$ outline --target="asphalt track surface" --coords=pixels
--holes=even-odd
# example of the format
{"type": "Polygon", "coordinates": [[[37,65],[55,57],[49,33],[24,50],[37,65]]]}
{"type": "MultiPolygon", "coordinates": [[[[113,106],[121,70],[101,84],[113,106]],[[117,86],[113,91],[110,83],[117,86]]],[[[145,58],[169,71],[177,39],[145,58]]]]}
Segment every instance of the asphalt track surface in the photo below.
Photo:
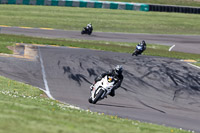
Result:
{"type": "Polygon", "coordinates": [[[177,51],[189,53],[193,53],[200,54],[200,36],[198,35],[169,35],[149,34],[142,34],[122,33],[113,33],[95,32],[95,30],[91,36],[86,35],[82,35],[81,36],[80,31],[71,31],[59,30],[55,29],[49,30],[34,28],[29,28],[9,27],[1,27],[0,25],[0,33],[11,34],[23,35],[30,36],[38,37],[57,38],[69,38],[74,39],[95,40],[111,41],[120,42],[131,42],[138,43],[144,40],[149,44],[158,44],[171,46],[175,45],[175,47],[171,50],[173,51],[177,51]]]}
{"type": "Polygon", "coordinates": [[[45,69],[45,75],[51,95],[56,99],[82,108],[105,113],[105,114],[116,115],[120,117],[127,118],[169,126],[200,132],[200,114],[200,70],[185,63],[178,60],[165,58],[146,56],[142,56],[134,57],[129,54],[91,50],[78,48],[58,47],[45,47],[39,46],[35,48],[41,53],[35,61],[10,57],[0,57],[0,75],[2,75],[15,80],[30,84],[46,90],[43,79],[43,75],[41,65],[41,58],[43,61],[43,65],[45,69]],[[99,102],[95,105],[88,103],[89,93],[89,87],[93,82],[96,76],[112,68],[118,64],[122,64],[124,69],[124,80],[121,87],[116,92],[116,97],[109,97],[99,102]]]}

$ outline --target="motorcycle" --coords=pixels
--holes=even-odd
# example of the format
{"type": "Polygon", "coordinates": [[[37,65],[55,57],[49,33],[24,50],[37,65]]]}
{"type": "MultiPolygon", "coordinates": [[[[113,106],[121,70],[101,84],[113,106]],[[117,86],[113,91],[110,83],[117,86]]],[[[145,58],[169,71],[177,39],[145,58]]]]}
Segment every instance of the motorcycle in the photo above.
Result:
{"type": "Polygon", "coordinates": [[[91,95],[89,99],[88,98],[89,103],[96,104],[97,102],[98,101],[104,99],[106,97],[107,99],[107,96],[111,91],[114,85],[114,77],[110,76],[105,76],[105,77],[101,79],[101,80],[97,82],[93,85],[90,86],[90,90],[91,88],[90,93],[91,95]]]}
{"type": "Polygon", "coordinates": [[[133,57],[134,55],[137,56],[143,52],[144,50],[142,46],[141,45],[137,45],[135,50],[132,55],[133,57]]]}
{"type": "Polygon", "coordinates": [[[86,34],[91,35],[93,30],[92,26],[91,28],[84,27],[82,31],[81,30],[81,34],[86,34]]]}

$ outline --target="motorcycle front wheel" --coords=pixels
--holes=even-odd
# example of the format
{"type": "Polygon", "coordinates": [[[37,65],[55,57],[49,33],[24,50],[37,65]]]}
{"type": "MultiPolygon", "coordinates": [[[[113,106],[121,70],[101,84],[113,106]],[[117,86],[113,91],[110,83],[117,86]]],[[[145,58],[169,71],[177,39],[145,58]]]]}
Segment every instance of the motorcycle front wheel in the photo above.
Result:
{"type": "Polygon", "coordinates": [[[89,103],[93,103],[92,100],[91,96],[88,100],[89,103]]]}
{"type": "Polygon", "coordinates": [[[132,56],[135,56],[133,55],[137,56],[137,52],[135,52],[137,51],[133,52],[132,56]]]}
{"type": "Polygon", "coordinates": [[[97,104],[96,103],[100,98],[104,92],[105,91],[101,89],[95,97],[94,101],[93,99],[93,104],[97,104]]]}

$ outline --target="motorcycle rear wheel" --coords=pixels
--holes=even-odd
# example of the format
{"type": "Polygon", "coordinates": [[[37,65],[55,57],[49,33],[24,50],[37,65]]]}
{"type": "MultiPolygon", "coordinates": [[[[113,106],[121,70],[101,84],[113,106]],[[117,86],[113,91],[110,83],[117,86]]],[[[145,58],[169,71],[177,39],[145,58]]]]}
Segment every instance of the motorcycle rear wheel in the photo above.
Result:
{"type": "Polygon", "coordinates": [[[88,35],[91,35],[92,33],[92,31],[90,31],[89,30],[88,35]]]}

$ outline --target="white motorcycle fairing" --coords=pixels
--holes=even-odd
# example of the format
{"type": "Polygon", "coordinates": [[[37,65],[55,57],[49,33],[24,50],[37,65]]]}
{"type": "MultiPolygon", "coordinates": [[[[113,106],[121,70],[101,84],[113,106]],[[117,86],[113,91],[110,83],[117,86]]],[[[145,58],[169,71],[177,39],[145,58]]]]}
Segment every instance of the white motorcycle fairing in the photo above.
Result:
{"type": "Polygon", "coordinates": [[[90,88],[91,90],[91,95],[89,99],[89,102],[94,104],[99,100],[104,99],[104,97],[106,97],[111,91],[114,85],[114,81],[115,82],[113,77],[111,76],[106,76],[103,78],[95,84],[93,86],[92,84],[90,88]]]}
{"type": "Polygon", "coordinates": [[[137,50],[141,50],[142,52],[142,46],[138,45],[136,46],[137,50]]]}

